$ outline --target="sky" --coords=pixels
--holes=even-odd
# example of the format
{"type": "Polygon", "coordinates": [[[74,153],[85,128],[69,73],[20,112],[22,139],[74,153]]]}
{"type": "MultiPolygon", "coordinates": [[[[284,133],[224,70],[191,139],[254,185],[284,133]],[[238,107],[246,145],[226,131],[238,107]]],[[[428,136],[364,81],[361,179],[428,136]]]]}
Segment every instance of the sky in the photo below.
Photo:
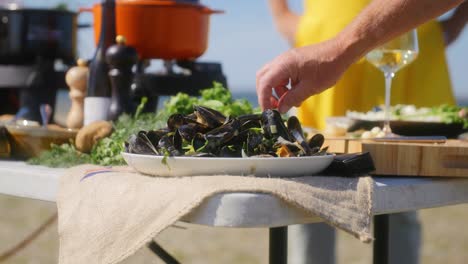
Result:
{"type": "MultiPolygon", "coordinates": [[[[231,90],[236,91],[255,91],[255,73],[261,66],[289,48],[287,44],[275,30],[268,8],[266,0],[200,0],[203,4],[212,8],[224,10],[226,14],[212,15],[209,39],[209,46],[207,52],[198,60],[205,61],[221,62],[231,90]]],[[[468,29],[465,30],[458,40],[448,48],[447,54],[455,95],[459,98],[468,99],[468,29]]],[[[76,10],[81,6],[89,6],[98,1],[86,0],[70,0],[66,1],[50,0],[22,0],[27,5],[36,7],[53,6],[60,2],[66,2],[72,10],[76,10]]],[[[93,53],[93,34],[91,29],[85,29],[79,31],[78,40],[79,57],[90,58],[93,53]]],[[[293,10],[300,12],[302,7],[302,0],[289,0],[293,10]]],[[[83,23],[92,21],[92,16],[88,14],[82,14],[78,20],[83,23]]]]}

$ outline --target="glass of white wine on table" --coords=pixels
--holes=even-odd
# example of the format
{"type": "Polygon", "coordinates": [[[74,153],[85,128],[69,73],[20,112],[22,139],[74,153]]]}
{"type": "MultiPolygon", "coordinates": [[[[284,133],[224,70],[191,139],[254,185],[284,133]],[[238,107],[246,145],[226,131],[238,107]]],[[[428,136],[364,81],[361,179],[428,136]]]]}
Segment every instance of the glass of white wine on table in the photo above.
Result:
{"type": "Polygon", "coordinates": [[[392,80],[396,73],[398,71],[415,60],[418,54],[418,41],[416,28],[394,39],[371,51],[366,55],[366,59],[372,64],[383,72],[385,79],[385,98],[384,121],[383,132],[385,133],[385,137],[394,137],[398,135],[392,133],[390,125],[390,110],[391,86],[392,80]]]}

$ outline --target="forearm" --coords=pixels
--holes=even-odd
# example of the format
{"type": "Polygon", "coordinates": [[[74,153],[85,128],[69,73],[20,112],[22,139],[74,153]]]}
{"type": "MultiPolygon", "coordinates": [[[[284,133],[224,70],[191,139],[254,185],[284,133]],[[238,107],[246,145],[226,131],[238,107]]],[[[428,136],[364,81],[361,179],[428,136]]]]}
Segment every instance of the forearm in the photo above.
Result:
{"type": "Polygon", "coordinates": [[[287,0],[271,0],[267,1],[269,2],[270,9],[273,16],[276,17],[289,13],[290,11],[287,0]]]}
{"type": "Polygon", "coordinates": [[[364,55],[369,51],[393,38],[410,30],[425,22],[438,16],[460,4],[464,0],[374,0],[357,16],[355,20],[342,31],[336,38],[345,60],[350,64],[364,55]]]}
{"type": "Polygon", "coordinates": [[[295,35],[299,19],[299,16],[291,11],[288,5],[288,0],[269,0],[269,4],[271,11],[277,30],[293,45],[295,41],[295,35]]]}

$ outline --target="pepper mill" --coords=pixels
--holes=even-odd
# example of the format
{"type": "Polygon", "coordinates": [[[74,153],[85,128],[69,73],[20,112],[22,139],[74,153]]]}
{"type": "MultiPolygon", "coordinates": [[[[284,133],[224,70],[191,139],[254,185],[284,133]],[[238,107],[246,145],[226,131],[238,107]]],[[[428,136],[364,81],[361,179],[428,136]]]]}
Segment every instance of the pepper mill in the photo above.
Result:
{"type": "Polygon", "coordinates": [[[130,113],[134,111],[132,101],[130,98],[130,89],[133,79],[132,67],[138,62],[138,55],[136,49],[125,45],[126,40],[124,36],[116,36],[116,44],[109,47],[106,52],[106,61],[110,67],[109,75],[111,82],[112,93],[110,109],[109,110],[109,116],[111,120],[115,120],[123,113],[130,113]]]}
{"type": "Polygon", "coordinates": [[[77,66],[73,67],[69,70],[67,72],[65,77],[67,85],[70,87],[70,91],[69,96],[71,100],[71,107],[67,117],[66,124],[68,128],[80,129],[83,125],[84,113],[84,99],[86,95],[87,83],[89,70],[84,60],[80,59],[77,62],[77,66]]]}

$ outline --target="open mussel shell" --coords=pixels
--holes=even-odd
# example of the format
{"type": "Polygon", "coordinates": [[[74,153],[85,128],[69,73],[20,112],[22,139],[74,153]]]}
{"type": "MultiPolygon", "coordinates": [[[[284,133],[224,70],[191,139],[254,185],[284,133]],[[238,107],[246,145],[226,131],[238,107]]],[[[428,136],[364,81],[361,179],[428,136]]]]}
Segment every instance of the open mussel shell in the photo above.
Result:
{"type": "Polygon", "coordinates": [[[197,134],[197,130],[195,128],[192,124],[187,124],[183,125],[178,128],[178,132],[184,141],[185,140],[191,142],[196,134],[197,134]]]}
{"type": "Polygon", "coordinates": [[[314,136],[310,138],[308,144],[311,149],[316,148],[320,149],[323,145],[325,140],[324,136],[321,134],[315,134],[314,136]]]}
{"type": "Polygon", "coordinates": [[[217,111],[216,110],[201,106],[197,106],[193,107],[195,108],[196,121],[202,124],[207,126],[212,129],[216,128],[220,126],[225,123],[226,119],[224,115],[217,111]]]}
{"type": "Polygon", "coordinates": [[[321,149],[315,148],[317,150],[319,151],[313,152],[311,156],[320,156],[327,155],[328,147],[328,146],[321,149]]]}
{"type": "Polygon", "coordinates": [[[153,146],[157,146],[160,139],[165,135],[170,132],[168,129],[162,129],[158,130],[151,130],[146,132],[146,136],[153,146]]]}
{"type": "Polygon", "coordinates": [[[289,141],[281,137],[278,137],[274,145],[275,149],[285,146],[292,152],[297,156],[302,156],[306,155],[306,152],[302,146],[296,141],[289,141]]]}
{"type": "Polygon", "coordinates": [[[125,142],[125,147],[127,152],[130,153],[138,154],[155,155],[159,155],[159,152],[148,137],[147,137],[146,133],[148,132],[144,131],[141,131],[136,134],[132,135],[131,135],[127,142],[125,142]]]}
{"type": "Polygon", "coordinates": [[[183,155],[182,146],[182,141],[179,133],[176,131],[177,132],[172,132],[165,135],[159,140],[158,144],[158,148],[163,154],[167,151],[168,152],[170,156],[179,156],[183,155]]]}
{"type": "Polygon", "coordinates": [[[184,124],[186,124],[186,121],[184,115],[180,114],[173,114],[168,118],[167,125],[170,131],[174,131],[184,124]]]}
{"type": "Polygon", "coordinates": [[[263,134],[259,133],[249,132],[247,135],[246,144],[244,145],[244,149],[245,153],[249,156],[260,154],[262,150],[263,136],[263,134]]]}
{"type": "Polygon", "coordinates": [[[292,141],[293,141],[292,137],[289,132],[285,125],[283,120],[280,114],[277,110],[267,109],[262,114],[261,120],[264,133],[265,137],[271,139],[271,138],[275,138],[279,136],[287,140],[292,141]]]}
{"type": "Polygon", "coordinates": [[[303,150],[305,155],[311,155],[312,151],[310,147],[306,141],[304,135],[301,124],[297,117],[293,116],[292,116],[288,119],[287,124],[289,131],[295,141],[300,144],[303,150]]]}
{"type": "Polygon", "coordinates": [[[209,131],[208,127],[200,123],[195,122],[193,123],[188,123],[183,125],[178,128],[178,131],[183,139],[187,141],[192,141],[194,137],[197,133],[199,133],[203,134],[209,131]]]}
{"type": "Polygon", "coordinates": [[[242,115],[237,117],[241,123],[242,123],[246,121],[252,120],[261,121],[262,115],[260,114],[249,114],[245,115],[242,115]]]}
{"type": "Polygon", "coordinates": [[[199,151],[203,151],[206,146],[206,141],[202,133],[196,133],[194,137],[191,142],[192,142],[193,149],[198,152],[199,151]]]}

